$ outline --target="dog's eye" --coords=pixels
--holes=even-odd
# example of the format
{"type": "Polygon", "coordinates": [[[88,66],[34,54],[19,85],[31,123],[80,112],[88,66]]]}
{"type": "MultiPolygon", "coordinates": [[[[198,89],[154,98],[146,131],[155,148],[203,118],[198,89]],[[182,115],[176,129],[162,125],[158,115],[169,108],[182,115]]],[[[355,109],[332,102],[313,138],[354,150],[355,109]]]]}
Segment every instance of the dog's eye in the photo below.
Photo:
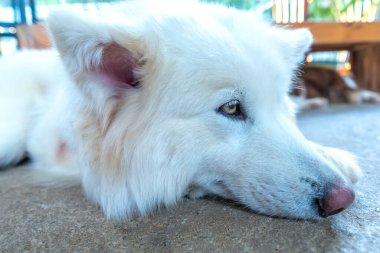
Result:
{"type": "Polygon", "coordinates": [[[225,115],[239,118],[244,119],[245,117],[241,110],[240,103],[238,100],[232,100],[227,103],[223,104],[218,110],[220,112],[225,115]]]}

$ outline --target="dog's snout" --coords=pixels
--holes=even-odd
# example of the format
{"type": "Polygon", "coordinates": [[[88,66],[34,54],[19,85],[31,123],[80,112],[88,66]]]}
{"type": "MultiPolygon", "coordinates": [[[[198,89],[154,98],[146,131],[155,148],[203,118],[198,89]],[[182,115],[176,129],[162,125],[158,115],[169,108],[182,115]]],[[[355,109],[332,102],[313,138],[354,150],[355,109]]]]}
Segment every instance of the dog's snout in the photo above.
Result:
{"type": "Polygon", "coordinates": [[[322,198],[318,200],[318,202],[320,209],[320,216],[325,217],[330,216],[338,213],[349,207],[353,202],[355,198],[355,194],[351,187],[346,185],[337,186],[329,187],[322,198]]]}

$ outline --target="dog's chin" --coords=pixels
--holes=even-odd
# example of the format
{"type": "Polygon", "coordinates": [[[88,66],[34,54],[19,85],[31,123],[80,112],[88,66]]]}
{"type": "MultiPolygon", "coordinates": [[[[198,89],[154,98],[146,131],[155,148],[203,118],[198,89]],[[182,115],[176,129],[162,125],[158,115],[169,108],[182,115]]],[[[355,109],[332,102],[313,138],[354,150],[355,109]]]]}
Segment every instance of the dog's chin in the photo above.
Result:
{"type": "Polygon", "coordinates": [[[262,208],[252,207],[248,204],[244,203],[233,198],[228,198],[217,195],[218,196],[212,195],[206,195],[211,197],[215,196],[217,199],[220,198],[220,200],[232,205],[236,208],[245,210],[251,213],[278,219],[296,220],[301,221],[307,221],[320,222],[326,219],[319,214],[318,207],[312,207],[316,209],[314,210],[299,211],[296,213],[290,213],[286,211],[276,210],[277,211],[269,210],[263,210],[262,208]]]}
{"type": "Polygon", "coordinates": [[[317,210],[315,211],[310,210],[306,211],[300,211],[297,213],[282,212],[281,210],[278,210],[278,212],[268,211],[268,212],[264,210],[259,210],[251,208],[248,208],[254,213],[278,219],[296,220],[320,222],[324,220],[324,218],[320,216],[317,210]]]}
{"type": "MultiPolygon", "coordinates": [[[[254,213],[275,218],[295,220],[321,221],[325,219],[324,217],[320,215],[320,209],[318,203],[315,201],[309,201],[305,202],[304,207],[306,208],[299,208],[300,204],[295,204],[287,209],[277,209],[267,208],[264,206],[258,206],[254,205],[248,200],[243,200],[236,195],[223,181],[219,180],[214,182],[208,190],[207,193],[203,192],[202,196],[214,196],[220,198],[229,203],[231,203],[238,208],[244,209],[254,213]]],[[[267,206],[271,204],[269,202],[267,206]]],[[[276,205],[275,203],[272,205],[276,205]]]]}

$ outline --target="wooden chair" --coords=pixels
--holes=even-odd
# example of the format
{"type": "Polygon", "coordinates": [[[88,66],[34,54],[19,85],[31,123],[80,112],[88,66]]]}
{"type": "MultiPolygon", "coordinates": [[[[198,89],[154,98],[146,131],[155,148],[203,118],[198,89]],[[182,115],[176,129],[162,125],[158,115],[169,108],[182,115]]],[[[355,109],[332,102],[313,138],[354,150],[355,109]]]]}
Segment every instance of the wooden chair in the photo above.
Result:
{"type": "Polygon", "coordinates": [[[51,43],[49,39],[49,37],[45,27],[43,24],[34,24],[32,25],[21,25],[17,26],[17,36],[19,43],[20,48],[23,49],[38,49],[47,48],[51,47],[51,43]]]}
{"type": "MultiPolygon", "coordinates": [[[[32,23],[36,23],[37,22],[35,5],[35,0],[10,0],[11,7],[13,10],[13,21],[11,22],[3,22],[0,16],[0,39],[4,37],[9,37],[17,39],[17,46],[20,47],[20,44],[19,44],[17,32],[18,32],[17,27],[18,26],[22,24],[32,23]],[[31,19],[27,20],[26,10],[26,6],[29,6],[31,13],[31,19]]],[[[0,49],[0,55],[1,53],[1,47],[0,49]]]]}

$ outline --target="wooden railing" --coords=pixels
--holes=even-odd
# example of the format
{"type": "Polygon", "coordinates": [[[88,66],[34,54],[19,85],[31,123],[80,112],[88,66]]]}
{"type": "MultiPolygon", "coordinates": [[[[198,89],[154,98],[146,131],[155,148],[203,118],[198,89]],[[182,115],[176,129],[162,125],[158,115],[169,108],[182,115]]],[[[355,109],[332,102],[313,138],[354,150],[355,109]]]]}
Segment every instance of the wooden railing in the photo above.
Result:
{"type": "Polygon", "coordinates": [[[349,23],[327,22],[306,22],[300,23],[289,24],[288,26],[295,28],[308,28],[312,33],[314,37],[313,51],[323,51],[350,50],[361,45],[376,44],[380,43],[380,22],[366,23],[349,23]]]}
{"type": "Polygon", "coordinates": [[[351,61],[352,71],[358,79],[360,85],[364,88],[380,92],[380,22],[366,23],[338,23],[306,22],[304,23],[297,23],[287,25],[293,28],[308,28],[312,32],[315,39],[313,44],[312,51],[326,51],[349,50],[351,54],[351,61]]]}
{"type": "MultiPolygon", "coordinates": [[[[312,32],[315,39],[313,44],[312,51],[325,51],[348,50],[351,52],[351,62],[352,70],[358,79],[360,85],[364,88],[374,90],[380,92],[380,22],[366,23],[338,23],[304,22],[285,25],[294,28],[308,28],[312,32]]],[[[24,25],[18,26],[18,30],[17,34],[21,48],[46,48],[51,46],[45,28],[41,25],[36,24],[34,25],[24,25]]]]}

